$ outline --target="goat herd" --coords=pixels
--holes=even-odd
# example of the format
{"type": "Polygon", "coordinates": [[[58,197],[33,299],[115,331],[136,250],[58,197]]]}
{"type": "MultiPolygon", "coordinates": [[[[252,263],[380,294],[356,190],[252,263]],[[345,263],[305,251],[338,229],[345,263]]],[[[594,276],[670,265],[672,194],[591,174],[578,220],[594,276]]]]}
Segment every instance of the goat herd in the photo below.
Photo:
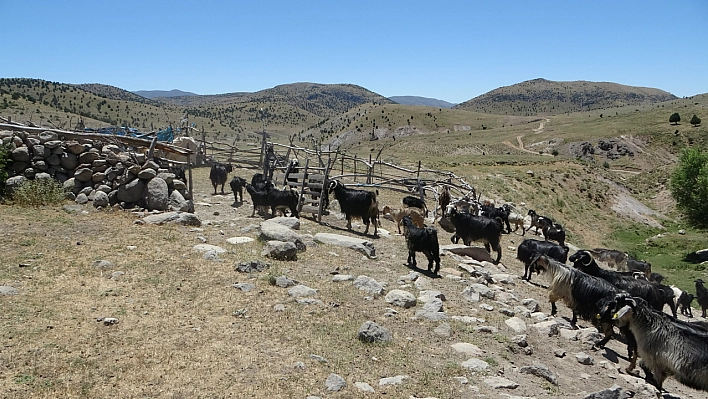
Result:
{"type": "MultiPolygon", "coordinates": [[[[626,342],[629,361],[628,372],[634,369],[638,356],[647,381],[661,390],[663,381],[669,376],[694,389],[708,391],[708,322],[684,322],[676,317],[676,302],[684,316],[692,317],[691,302],[696,298],[705,319],[708,306],[708,292],[702,279],[696,279],[696,296],[662,284],[660,274],[652,273],[650,264],[632,259],[624,252],[604,249],[580,250],[569,257],[569,248],[565,243],[565,232],[561,225],[529,209],[531,224],[527,230],[524,225],[524,215],[516,214],[508,203],[498,208],[464,198],[452,202],[448,190],[444,186],[438,202],[446,214],[439,224],[447,231],[454,232],[450,240],[455,244],[461,239],[466,246],[474,241],[483,243],[488,252],[495,251],[497,255],[495,262],[499,262],[502,256],[501,237],[503,233],[511,233],[511,224],[522,227],[522,235],[532,228],[542,231],[545,240],[526,239],[517,247],[517,259],[525,264],[523,279],[530,281],[533,273],[543,273],[550,279],[549,294],[553,315],[557,313],[556,302],[561,300],[574,312],[571,322],[574,326],[578,317],[595,324],[605,337],[594,346],[602,348],[614,335],[615,326],[626,342]],[[596,261],[605,263],[616,270],[601,268],[596,261]],[[671,308],[671,315],[662,312],[666,304],[671,308]],[[565,264],[569,260],[573,267],[565,264]]],[[[421,199],[406,195],[401,209],[384,208],[384,217],[394,220],[400,234],[402,225],[408,251],[408,265],[416,266],[415,252],[422,252],[428,260],[428,270],[437,275],[440,268],[438,233],[435,227],[424,225],[427,208],[421,199]]],[[[250,184],[240,177],[233,177],[230,183],[236,201],[243,201],[242,188],[246,188],[252,199],[255,213],[280,210],[285,216],[288,209],[292,216],[298,217],[298,191],[291,189],[279,190],[260,173],[253,176],[250,184]]],[[[322,194],[324,200],[333,193],[347,221],[347,229],[351,229],[351,218],[360,218],[366,226],[364,234],[368,234],[370,223],[374,226],[374,237],[380,224],[377,192],[347,188],[338,180],[331,180],[322,194]]],[[[216,195],[217,185],[224,187],[230,166],[217,164],[212,167],[210,177],[216,195]]]]}

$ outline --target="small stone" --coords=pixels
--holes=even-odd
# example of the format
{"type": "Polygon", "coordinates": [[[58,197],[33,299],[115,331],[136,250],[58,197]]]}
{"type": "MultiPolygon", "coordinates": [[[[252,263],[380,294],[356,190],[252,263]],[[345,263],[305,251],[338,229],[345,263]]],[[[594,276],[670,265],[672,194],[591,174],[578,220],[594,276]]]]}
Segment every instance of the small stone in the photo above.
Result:
{"type": "Polygon", "coordinates": [[[355,385],[359,391],[367,393],[373,393],[375,392],[372,386],[367,383],[363,382],[355,382],[354,386],[355,385]]]}
{"type": "Polygon", "coordinates": [[[293,287],[288,290],[288,295],[292,296],[293,297],[299,297],[316,295],[317,291],[316,289],[313,289],[304,285],[298,285],[293,287]]]}
{"type": "Polygon", "coordinates": [[[398,376],[382,378],[379,381],[379,386],[390,385],[400,385],[405,381],[410,379],[410,376],[406,375],[396,375],[398,376]]]}
{"type": "Polygon", "coordinates": [[[585,365],[593,365],[594,363],[594,359],[585,353],[584,352],[580,352],[575,355],[578,362],[579,363],[585,365]]]}
{"type": "Polygon", "coordinates": [[[515,389],[520,385],[517,383],[502,377],[494,377],[487,377],[483,379],[484,383],[495,389],[515,389]]]}
{"type": "Polygon", "coordinates": [[[327,378],[325,382],[328,391],[341,391],[346,385],[346,381],[340,376],[336,374],[332,373],[327,378]]]}
{"type": "Polygon", "coordinates": [[[459,342],[461,343],[456,343],[450,346],[458,353],[462,353],[468,356],[481,356],[485,352],[475,345],[468,343],[459,342]]]}
{"type": "Polygon", "coordinates": [[[479,372],[487,370],[489,368],[489,364],[485,361],[477,358],[473,358],[461,363],[461,366],[470,370],[474,372],[479,372]]]}
{"type": "Polygon", "coordinates": [[[110,269],[114,266],[113,265],[110,261],[104,260],[97,260],[92,263],[92,266],[102,270],[106,270],[110,269]]]}
{"type": "Polygon", "coordinates": [[[256,287],[252,284],[246,283],[236,283],[238,284],[233,284],[232,287],[233,287],[240,290],[244,292],[249,292],[255,288],[256,287]]]}
{"type": "Polygon", "coordinates": [[[443,337],[449,337],[451,336],[452,330],[450,324],[446,323],[442,323],[432,331],[437,335],[443,337]]]}
{"type": "Polygon", "coordinates": [[[359,328],[358,335],[358,339],[364,342],[388,342],[392,340],[392,336],[389,330],[379,325],[372,321],[367,321],[359,328]]]}
{"type": "Polygon", "coordinates": [[[0,295],[16,295],[20,292],[15,288],[10,286],[0,285],[0,295]]]}
{"type": "Polygon", "coordinates": [[[412,294],[406,291],[402,290],[391,290],[385,297],[385,301],[390,304],[401,307],[406,308],[412,307],[416,305],[416,297],[412,294]]]}
{"type": "Polygon", "coordinates": [[[337,282],[352,281],[356,278],[355,277],[351,275],[347,275],[339,274],[338,275],[334,275],[332,278],[332,282],[337,282]]]}
{"type": "Polygon", "coordinates": [[[558,385],[557,381],[558,377],[554,372],[547,367],[543,365],[535,365],[533,366],[525,366],[520,368],[519,372],[523,374],[529,374],[546,379],[546,380],[554,385],[558,385]]]}

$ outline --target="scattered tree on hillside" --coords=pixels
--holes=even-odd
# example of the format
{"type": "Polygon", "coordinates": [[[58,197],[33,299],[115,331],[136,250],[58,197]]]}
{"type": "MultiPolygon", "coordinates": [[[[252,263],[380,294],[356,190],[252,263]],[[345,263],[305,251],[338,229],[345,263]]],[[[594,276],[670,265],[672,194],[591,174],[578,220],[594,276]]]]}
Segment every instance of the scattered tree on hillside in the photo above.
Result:
{"type": "Polygon", "coordinates": [[[678,121],[679,123],[681,119],[679,113],[674,113],[670,116],[669,121],[670,123],[674,124],[678,124],[678,121]]]}
{"type": "Polygon", "coordinates": [[[690,125],[691,124],[695,127],[701,124],[701,119],[694,114],[690,121],[690,125]]]}
{"type": "Polygon", "coordinates": [[[681,155],[679,160],[679,164],[674,171],[671,178],[670,185],[672,196],[676,201],[678,209],[684,212],[689,222],[701,227],[708,227],[708,153],[701,151],[699,148],[693,147],[684,150],[681,155]]]}

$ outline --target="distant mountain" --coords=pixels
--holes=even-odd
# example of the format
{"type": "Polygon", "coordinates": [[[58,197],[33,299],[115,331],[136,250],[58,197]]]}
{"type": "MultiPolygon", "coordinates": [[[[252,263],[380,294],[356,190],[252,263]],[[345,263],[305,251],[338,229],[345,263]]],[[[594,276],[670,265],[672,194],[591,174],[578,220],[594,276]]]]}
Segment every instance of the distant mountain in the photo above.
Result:
{"type": "Polygon", "coordinates": [[[535,115],[546,115],[611,108],[630,105],[635,106],[677,99],[677,97],[665,91],[653,88],[637,87],[608,82],[598,82],[580,81],[560,82],[543,79],[535,79],[499,88],[457,105],[452,108],[493,114],[530,116],[535,115]]]}
{"type": "Polygon", "coordinates": [[[388,99],[402,105],[410,105],[425,106],[443,108],[451,108],[456,104],[445,101],[432,98],[423,97],[415,96],[393,96],[388,99]]]}
{"type": "Polygon", "coordinates": [[[151,99],[160,97],[165,98],[177,97],[186,96],[197,96],[198,94],[183,91],[176,89],[168,91],[160,90],[146,90],[132,91],[132,93],[136,94],[143,97],[151,99]]]}

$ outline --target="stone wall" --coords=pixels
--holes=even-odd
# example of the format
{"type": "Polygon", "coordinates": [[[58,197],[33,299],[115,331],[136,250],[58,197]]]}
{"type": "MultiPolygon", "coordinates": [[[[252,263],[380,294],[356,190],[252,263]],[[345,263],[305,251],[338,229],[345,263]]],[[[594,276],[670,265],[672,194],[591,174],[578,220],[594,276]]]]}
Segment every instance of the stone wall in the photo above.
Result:
{"type": "Polygon", "coordinates": [[[84,139],[80,140],[63,140],[56,132],[46,131],[38,134],[12,131],[0,131],[2,142],[11,146],[11,161],[7,166],[9,178],[6,183],[6,193],[11,194],[14,189],[28,180],[47,178],[52,178],[62,183],[67,193],[67,198],[82,204],[92,200],[95,207],[119,206],[124,209],[139,208],[163,211],[167,210],[193,212],[193,205],[185,182],[153,160],[147,160],[145,154],[127,151],[124,147],[104,141],[84,139]]]}

